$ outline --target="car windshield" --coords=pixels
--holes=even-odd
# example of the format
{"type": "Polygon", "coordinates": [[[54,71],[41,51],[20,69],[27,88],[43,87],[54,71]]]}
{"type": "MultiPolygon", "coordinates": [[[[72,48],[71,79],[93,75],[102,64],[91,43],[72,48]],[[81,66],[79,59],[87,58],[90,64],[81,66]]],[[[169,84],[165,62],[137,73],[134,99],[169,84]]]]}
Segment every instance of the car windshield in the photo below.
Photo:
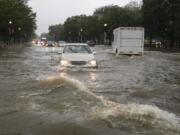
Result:
{"type": "Polygon", "coordinates": [[[65,46],[63,53],[88,53],[88,54],[92,53],[89,47],[84,45],[67,45],[69,46],[65,46]]]}

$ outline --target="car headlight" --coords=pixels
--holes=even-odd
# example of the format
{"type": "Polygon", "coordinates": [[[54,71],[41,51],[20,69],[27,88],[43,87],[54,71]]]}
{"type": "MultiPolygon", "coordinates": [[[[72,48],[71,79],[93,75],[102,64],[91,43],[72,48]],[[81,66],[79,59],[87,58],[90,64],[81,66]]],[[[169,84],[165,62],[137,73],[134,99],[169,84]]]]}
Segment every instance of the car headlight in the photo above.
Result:
{"type": "Polygon", "coordinates": [[[61,60],[61,64],[62,66],[66,66],[70,63],[69,62],[65,60],[61,60]]]}
{"type": "Polygon", "coordinates": [[[91,60],[90,63],[92,66],[97,66],[97,62],[95,60],[91,60]]]}

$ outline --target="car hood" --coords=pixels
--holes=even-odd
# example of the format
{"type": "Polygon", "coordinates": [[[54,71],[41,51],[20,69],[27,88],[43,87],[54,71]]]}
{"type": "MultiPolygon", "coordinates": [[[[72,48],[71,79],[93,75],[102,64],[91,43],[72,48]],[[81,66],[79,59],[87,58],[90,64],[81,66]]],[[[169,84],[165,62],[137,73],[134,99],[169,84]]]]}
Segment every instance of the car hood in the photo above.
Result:
{"type": "Polygon", "coordinates": [[[80,54],[77,53],[73,54],[62,54],[62,55],[61,59],[71,61],[89,61],[94,59],[94,55],[92,54],[80,54]]]}

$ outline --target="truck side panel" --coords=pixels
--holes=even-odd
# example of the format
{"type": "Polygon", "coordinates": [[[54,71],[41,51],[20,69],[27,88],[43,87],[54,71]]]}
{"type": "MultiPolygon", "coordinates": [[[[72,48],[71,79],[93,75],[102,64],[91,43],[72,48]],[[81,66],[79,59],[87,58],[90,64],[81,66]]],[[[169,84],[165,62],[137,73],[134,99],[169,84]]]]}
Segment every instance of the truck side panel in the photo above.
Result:
{"type": "Polygon", "coordinates": [[[122,40],[124,38],[132,38],[134,39],[138,38],[142,39],[142,30],[121,30],[121,36],[122,40]]]}
{"type": "Polygon", "coordinates": [[[114,30],[114,38],[113,49],[116,53],[121,54],[143,54],[144,48],[144,28],[128,27],[121,27],[114,30]]]}
{"type": "Polygon", "coordinates": [[[142,39],[121,39],[121,47],[134,47],[141,48],[142,46],[142,39]]]}

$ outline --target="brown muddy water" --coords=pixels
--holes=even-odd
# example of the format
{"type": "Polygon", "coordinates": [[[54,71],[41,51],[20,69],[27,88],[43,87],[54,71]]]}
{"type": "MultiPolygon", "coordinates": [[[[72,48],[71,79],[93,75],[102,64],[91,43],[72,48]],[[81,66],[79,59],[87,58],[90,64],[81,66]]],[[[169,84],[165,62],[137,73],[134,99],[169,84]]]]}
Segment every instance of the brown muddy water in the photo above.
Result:
{"type": "Polygon", "coordinates": [[[59,64],[60,54],[59,56],[60,48],[46,48],[32,45],[32,46],[11,49],[11,48],[0,50],[0,135],[180,135],[180,53],[171,53],[171,54],[154,51],[148,51],[142,56],[114,56],[111,52],[110,47],[100,46],[93,48],[97,53],[96,56],[100,67],[96,70],[92,69],[81,69],[61,70],[59,64]]]}

